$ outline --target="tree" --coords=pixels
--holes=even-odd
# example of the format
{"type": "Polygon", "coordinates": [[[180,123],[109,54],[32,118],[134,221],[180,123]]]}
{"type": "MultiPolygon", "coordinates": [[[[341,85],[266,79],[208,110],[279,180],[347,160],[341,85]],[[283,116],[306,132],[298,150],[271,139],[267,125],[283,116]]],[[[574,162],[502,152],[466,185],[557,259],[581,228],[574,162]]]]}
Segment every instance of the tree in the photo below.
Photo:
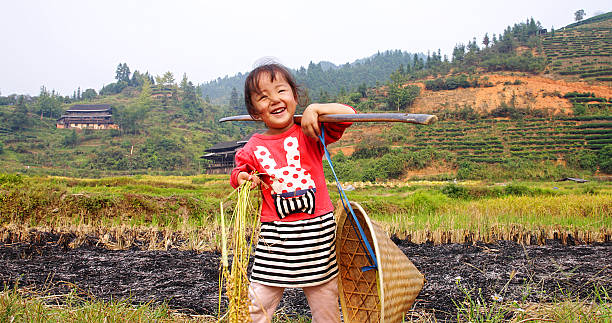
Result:
{"type": "Polygon", "coordinates": [[[508,26],[509,27],[505,30],[503,35],[500,34],[497,47],[497,50],[502,53],[509,53],[513,51],[515,47],[515,43],[514,38],[512,33],[512,29],[508,26]]]}
{"type": "MultiPolygon", "coordinates": [[[[182,102],[182,107],[187,110],[191,112],[200,105],[200,99],[197,93],[196,88],[190,80],[189,82],[185,73],[182,80],[180,84],[180,90],[182,102]]],[[[236,105],[239,106],[240,104],[236,105]]]]}
{"type": "Polygon", "coordinates": [[[86,100],[90,100],[94,99],[97,95],[96,91],[95,90],[90,88],[91,89],[86,89],[82,94],[82,99],[86,100]]]}
{"type": "Polygon", "coordinates": [[[141,91],[139,97],[139,102],[143,107],[143,108],[148,110],[151,107],[152,101],[151,97],[152,93],[152,87],[149,78],[145,77],[144,76],[141,80],[143,81],[141,91]]]}
{"type": "Polygon", "coordinates": [[[129,84],[130,80],[130,70],[126,63],[120,63],[117,68],[116,70],[116,74],[115,79],[117,79],[119,83],[120,82],[124,82],[128,84],[129,84]]]}
{"type": "Polygon", "coordinates": [[[46,89],[43,85],[41,88],[41,92],[38,98],[35,106],[36,108],[36,113],[41,115],[53,118],[57,118],[61,116],[62,110],[61,105],[63,100],[59,96],[55,94],[55,90],[50,93],[46,89]]]}
{"type": "Polygon", "coordinates": [[[453,50],[452,57],[452,61],[455,62],[462,62],[465,55],[465,45],[461,44],[457,44],[454,48],[453,50]]]}
{"type": "Polygon", "coordinates": [[[65,135],[62,141],[62,145],[66,147],[74,147],[78,144],[78,140],[79,141],[75,130],[72,130],[70,134],[65,135]]]}
{"type": "Polygon", "coordinates": [[[25,99],[23,95],[20,95],[17,100],[17,104],[14,111],[9,116],[8,121],[9,125],[12,130],[20,130],[26,128],[30,123],[27,113],[28,112],[27,107],[25,103],[25,99]]]}
{"type": "Polygon", "coordinates": [[[424,63],[422,59],[415,53],[413,56],[413,70],[415,71],[422,70],[424,67],[424,63]]]}
{"type": "Polygon", "coordinates": [[[362,98],[366,98],[367,96],[367,88],[366,83],[361,83],[358,88],[358,92],[361,94],[362,98]]]}
{"type": "Polygon", "coordinates": [[[400,67],[390,75],[390,79],[395,83],[401,83],[404,78],[405,73],[404,68],[402,64],[400,64],[400,67]]]}
{"type": "Polygon", "coordinates": [[[330,97],[328,92],[321,89],[319,95],[318,101],[322,103],[326,103],[330,102],[330,97]]]}
{"type": "Polygon", "coordinates": [[[482,44],[486,45],[484,46],[488,48],[489,43],[490,43],[488,35],[488,33],[485,33],[485,34],[482,44]]]}
{"type": "Polygon", "coordinates": [[[609,144],[604,146],[601,150],[599,150],[598,154],[600,169],[603,172],[608,174],[612,173],[612,144],[609,144]]]}
{"type": "Polygon", "coordinates": [[[239,96],[236,88],[234,87],[233,86],[232,91],[230,96],[230,100],[229,102],[230,108],[238,110],[240,105],[239,98],[239,96]]]}
{"type": "Polygon", "coordinates": [[[388,90],[387,103],[390,109],[397,109],[398,112],[401,109],[411,105],[420,93],[420,88],[415,85],[411,85],[404,87],[399,83],[388,83],[388,90]]]}
{"type": "Polygon", "coordinates": [[[575,21],[580,21],[584,18],[585,14],[585,11],[582,9],[579,10],[574,13],[575,17],[575,21]]]}
{"type": "Polygon", "coordinates": [[[169,71],[168,71],[162,76],[161,81],[161,83],[166,86],[175,86],[175,81],[173,73],[169,71]]]}
{"type": "Polygon", "coordinates": [[[469,42],[468,43],[468,53],[473,53],[478,52],[479,49],[476,40],[475,36],[473,39],[473,41],[469,42]]]}
{"type": "Polygon", "coordinates": [[[141,127],[141,121],[146,117],[147,109],[140,103],[136,103],[125,107],[117,109],[115,114],[115,119],[123,133],[138,134],[141,127]]]}

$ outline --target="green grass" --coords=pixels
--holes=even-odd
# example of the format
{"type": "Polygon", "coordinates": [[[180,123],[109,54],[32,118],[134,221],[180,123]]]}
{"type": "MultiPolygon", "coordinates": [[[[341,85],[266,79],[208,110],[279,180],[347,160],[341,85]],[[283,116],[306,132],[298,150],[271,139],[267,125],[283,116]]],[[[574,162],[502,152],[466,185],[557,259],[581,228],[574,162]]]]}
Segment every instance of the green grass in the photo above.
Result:
{"type": "MultiPolygon", "coordinates": [[[[504,289],[487,299],[480,290],[475,290],[464,287],[458,280],[456,285],[463,295],[463,300],[453,300],[457,311],[456,322],[526,322],[537,321],[560,322],[609,322],[612,317],[612,306],[607,290],[600,286],[594,286],[592,292],[585,298],[576,297],[567,292],[561,290],[561,295],[549,303],[532,303],[525,301],[526,297],[522,300],[516,301],[510,301],[504,300],[504,289]]],[[[526,295],[530,293],[526,285],[526,295]]]]}
{"type": "MultiPolygon", "coordinates": [[[[56,295],[43,292],[36,292],[15,286],[11,288],[5,287],[0,292],[0,322],[76,322],[81,323],[104,322],[200,322],[204,323],[227,322],[227,320],[218,320],[217,316],[203,315],[190,315],[171,309],[165,304],[157,304],[150,302],[142,304],[134,304],[130,299],[112,300],[97,299],[90,295],[83,295],[74,290],[67,294],[56,295]]],[[[283,313],[282,309],[278,310],[272,322],[276,323],[309,323],[311,318],[303,316],[290,316],[283,313]]]]}
{"type": "MultiPolygon", "coordinates": [[[[6,287],[0,293],[0,322],[81,322],[85,323],[96,322],[173,322],[186,321],[178,316],[173,315],[171,310],[164,304],[158,305],[150,303],[133,305],[129,299],[109,301],[94,299],[80,295],[75,290],[65,295],[47,295],[33,292],[15,287],[10,289],[6,287]]],[[[211,318],[201,322],[215,322],[211,318]]]]}
{"type": "Polygon", "coordinates": [[[527,182],[501,186],[472,182],[456,185],[443,182],[431,182],[424,184],[415,181],[408,186],[391,188],[375,186],[348,192],[349,199],[360,203],[374,220],[380,223],[390,232],[401,238],[410,235],[417,243],[424,242],[417,237],[427,237],[427,233],[452,234],[458,243],[462,241],[467,233],[473,233],[478,240],[491,241],[496,238],[511,239],[514,234],[532,234],[537,241],[553,237],[555,232],[581,237],[598,235],[600,240],[612,227],[612,185],[607,183],[590,183],[584,186],[574,183],[527,182]]]}
{"type": "MultiPolygon", "coordinates": [[[[353,183],[356,189],[347,193],[350,199],[360,203],[373,220],[378,222],[390,233],[402,238],[410,235],[415,243],[432,234],[445,234],[453,236],[454,242],[464,242],[467,234],[488,242],[495,238],[510,239],[517,234],[533,235],[538,242],[549,238],[556,233],[590,241],[600,241],[612,229],[612,182],[592,182],[581,184],[570,182],[517,182],[496,184],[478,181],[462,181],[455,184],[448,181],[415,181],[417,182],[353,183]]],[[[219,216],[219,204],[232,192],[227,175],[213,175],[160,177],[156,176],[116,177],[98,179],[79,179],[59,177],[34,177],[6,174],[0,176],[0,222],[6,230],[28,230],[32,228],[75,231],[100,236],[109,231],[115,244],[130,245],[135,240],[155,236],[155,232],[172,233],[175,241],[183,240],[183,244],[210,250],[218,248],[219,216]],[[134,232],[127,241],[123,234],[130,230],[134,232]]],[[[335,187],[330,184],[329,189],[333,201],[339,200],[335,187]]],[[[231,212],[234,206],[230,201],[226,206],[226,211],[231,212]]],[[[157,241],[154,246],[165,242],[157,241]]]]}
{"type": "MultiPolygon", "coordinates": [[[[116,300],[102,300],[83,295],[74,290],[67,294],[55,295],[16,287],[10,288],[5,287],[0,293],[0,322],[80,322],[84,323],[97,322],[223,322],[212,316],[206,315],[188,315],[171,309],[165,304],[146,303],[142,304],[131,304],[130,299],[116,300]]],[[[612,315],[612,308],[608,292],[604,286],[594,286],[590,294],[584,297],[576,297],[564,291],[549,303],[533,303],[526,301],[530,286],[526,286],[523,300],[505,300],[505,288],[490,297],[485,297],[482,291],[466,288],[458,279],[457,287],[464,297],[453,301],[456,308],[456,321],[461,322],[527,322],[536,321],[559,322],[609,322],[612,315]]],[[[309,323],[311,318],[303,316],[287,316],[280,309],[271,322],[275,323],[309,323]]],[[[431,314],[414,311],[408,314],[414,319],[410,322],[432,322],[431,314]]]]}

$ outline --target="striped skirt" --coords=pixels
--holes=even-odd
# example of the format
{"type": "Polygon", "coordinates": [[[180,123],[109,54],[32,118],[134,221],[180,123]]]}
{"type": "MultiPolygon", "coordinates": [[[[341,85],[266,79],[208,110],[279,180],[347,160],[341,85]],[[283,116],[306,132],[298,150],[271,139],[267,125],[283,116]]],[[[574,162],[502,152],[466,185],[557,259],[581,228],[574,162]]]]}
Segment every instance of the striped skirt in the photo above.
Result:
{"type": "Polygon", "coordinates": [[[270,286],[285,287],[306,287],[315,286],[326,282],[335,277],[338,272],[336,260],[335,239],[335,233],[336,225],[333,213],[329,213],[312,219],[289,222],[265,222],[261,224],[260,236],[256,248],[250,281],[270,286]]]}

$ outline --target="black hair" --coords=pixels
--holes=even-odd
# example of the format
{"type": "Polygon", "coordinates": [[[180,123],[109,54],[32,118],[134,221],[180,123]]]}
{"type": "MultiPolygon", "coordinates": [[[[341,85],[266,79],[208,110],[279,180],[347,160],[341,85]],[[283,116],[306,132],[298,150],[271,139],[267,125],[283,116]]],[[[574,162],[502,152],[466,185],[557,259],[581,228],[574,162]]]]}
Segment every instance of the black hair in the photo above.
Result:
{"type": "Polygon", "coordinates": [[[276,63],[262,65],[256,68],[249,73],[245,81],[244,94],[245,105],[248,113],[253,117],[257,116],[257,112],[252,102],[251,98],[254,93],[258,94],[262,93],[259,87],[259,79],[261,75],[266,74],[270,76],[270,81],[274,81],[279,75],[286,80],[293,92],[294,97],[298,103],[303,96],[301,87],[296,82],[292,74],[288,70],[288,69],[281,65],[276,63]]]}

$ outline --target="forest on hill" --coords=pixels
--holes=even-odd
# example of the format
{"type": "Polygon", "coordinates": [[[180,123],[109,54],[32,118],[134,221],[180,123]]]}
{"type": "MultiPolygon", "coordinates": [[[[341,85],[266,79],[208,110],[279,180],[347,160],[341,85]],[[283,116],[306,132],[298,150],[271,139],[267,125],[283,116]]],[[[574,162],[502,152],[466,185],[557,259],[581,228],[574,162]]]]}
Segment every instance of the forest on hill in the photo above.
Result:
{"type": "MultiPolygon", "coordinates": [[[[386,180],[407,177],[413,171],[437,164],[447,172],[437,177],[453,178],[463,169],[480,169],[483,175],[492,167],[511,168],[525,160],[534,169],[549,169],[529,178],[548,178],[571,174],[611,173],[606,162],[612,159],[612,126],[610,122],[612,62],[612,13],[606,13],[557,30],[544,30],[540,23],[531,18],[515,24],[496,34],[486,34],[482,40],[473,39],[456,45],[450,58],[440,54],[439,50],[420,55],[391,49],[340,67],[328,62],[313,63],[294,71],[298,82],[305,86],[312,101],[347,103],[362,111],[404,111],[436,114],[442,120],[434,129],[447,135],[442,139],[429,132],[417,132],[419,139],[431,143],[426,147],[408,144],[414,136],[412,127],[393,128],[384,145],[378,145],[384,127],[361,125],[352,127],[359,133],[375,132],[369,137],[347,133],[349,139],[341,150],[356,152],[355,156],[341,154],[339,161],[373,174],[362,180],[386,180]],[[525,140],[563,147],[540,153],[519,149],[522,134],[529,132],[531,138],[525,140]],[[489,129],[494,135],[473,139],[469,128],[489,129]],[[509,129],[526,129],[513,132],[487,123],[492,120],[503,120],[509,129]],[[544,122],[559,125],[552,128],[546,126],[532,134],[529,130],[544,122]],[[542,80],[553,82],[549,89],[536,91],[542,80]],[[484,103],[477,101],[478,97],[495,98],[484,103]],[[548,141],[551,134],[564,143],[548,141]],[[465,134],[465,140],[457,138],[457,134],[465,134]]],[[[116,81],[99,89],[78,89],[70,96],[62,96],[42,86],[39,96],[16,95],[0,96],[0,160],[6,171],[77,176],[93,176],[154,173],[163,174],[195,174],[204,171],[206,162],[200,158],[206,149],[219,142],[242,138],[261,125],[246,123],[217,123],[218,118],[245,112],[240,92],[245,75],[241,74],[197,85],[184,74],[179,82],[171,72],[156,76],[140,71],[131,71],[127,63],[120,63],[114,72],[116,81]],[[112,106],[114,122],[119,125],[119,130],[85,130],[56,129],[56,121],[69,107],[78,104],[107,104],[112,106]]],[[[507,172],[497,172],[500,177],[509,176],[507,172]]]]}
{"type": "MultiPolygon", "coordinates": [[[[390,50],[379,52],[367,58],[357,60],[353,62],[338,66],[329,62],[310,63],[307,68],[301,67],[292,71],[296,78],[296,81],[307,89],[311,100],[319,102],[329,100],[337,96],[359,88],[363,89],[387,82],[390,74],[400,66],[408,66],[417,58],[422,60],[426,57],[422,54],[412,54],[398,50],[390,50]]],[[[209,98],[214,102],[222,102],[230,100],[230,105],[243,105],[237,97],[238,93],[242,91],[246,74],[239,73],[234,76],[221,78],[199,85],[202,95],[209,98]]]]}

